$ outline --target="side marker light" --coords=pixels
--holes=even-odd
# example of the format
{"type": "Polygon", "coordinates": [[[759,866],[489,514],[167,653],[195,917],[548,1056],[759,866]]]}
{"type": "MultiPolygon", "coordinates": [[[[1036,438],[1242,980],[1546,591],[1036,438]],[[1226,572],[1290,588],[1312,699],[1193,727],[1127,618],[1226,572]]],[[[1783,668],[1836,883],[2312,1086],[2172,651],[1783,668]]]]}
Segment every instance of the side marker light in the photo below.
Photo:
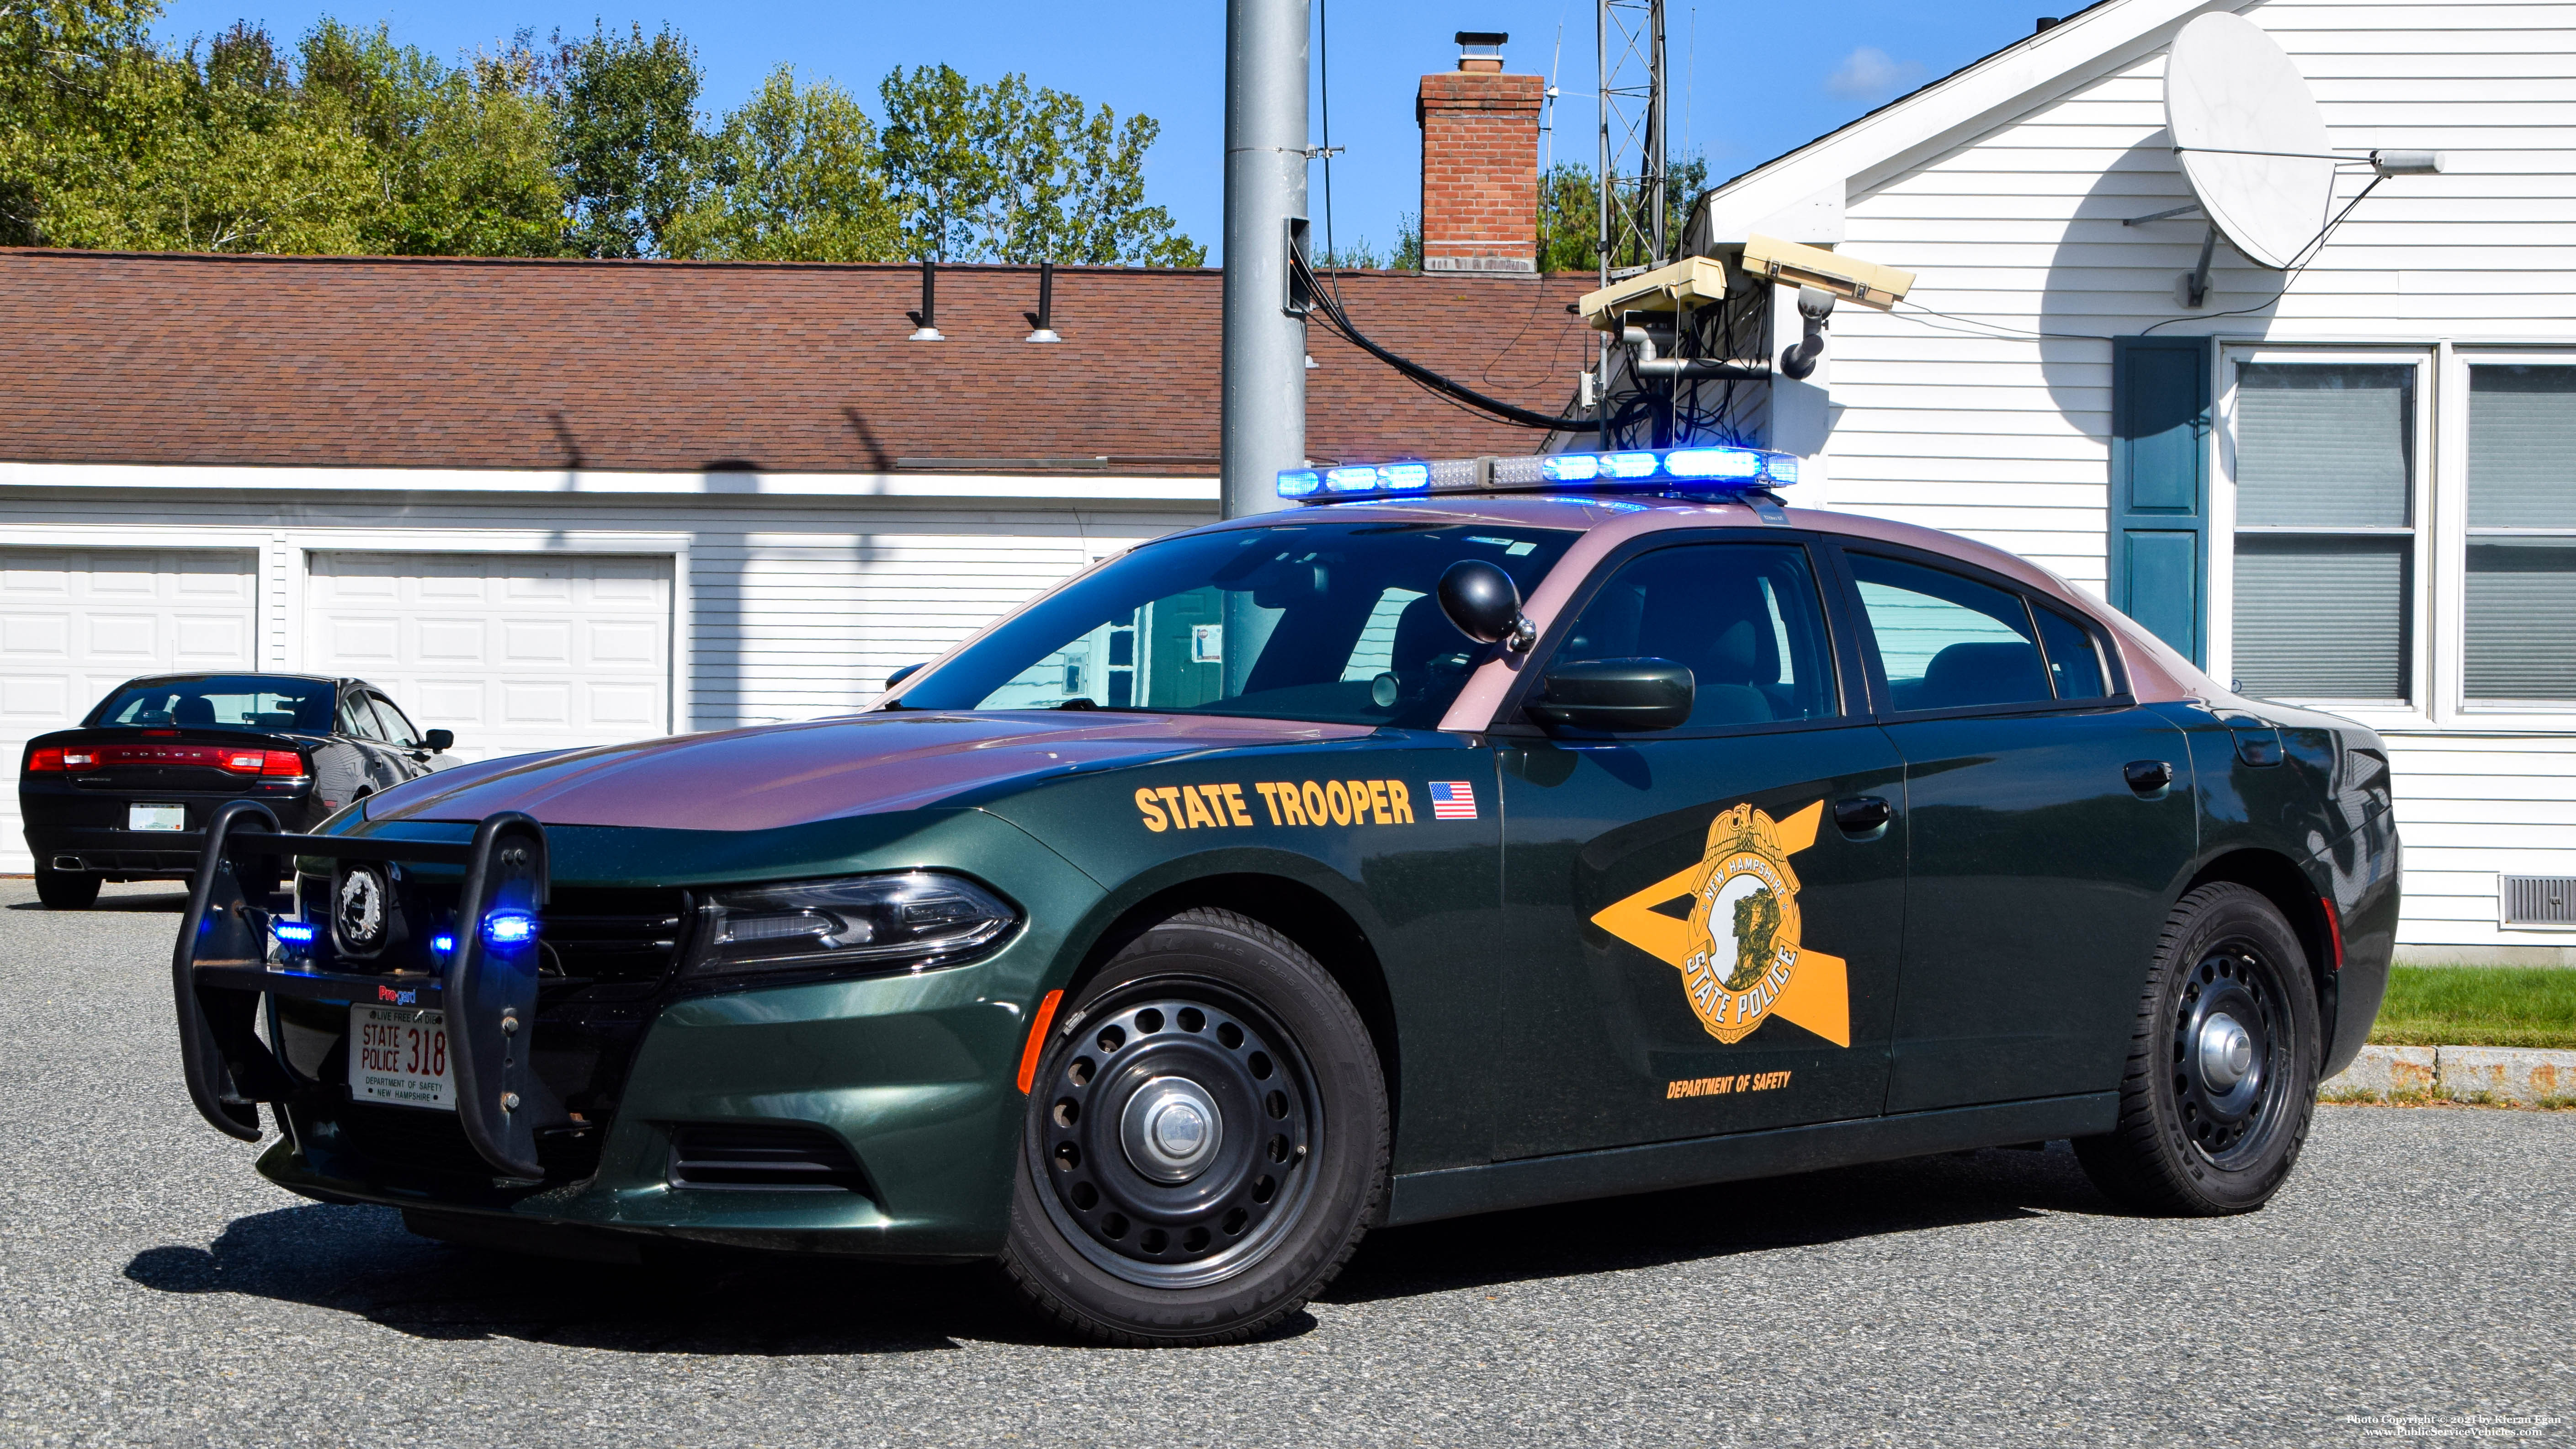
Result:
{"type": "Polygon", "coordinates": [[[1017,1075],[1017,1087],[1024,1096],[1030,1092],[1047,1033],[1061,1001],[1062,991],[1050,991],[1040,1002],[1033,1016],[1017,1075]]]}

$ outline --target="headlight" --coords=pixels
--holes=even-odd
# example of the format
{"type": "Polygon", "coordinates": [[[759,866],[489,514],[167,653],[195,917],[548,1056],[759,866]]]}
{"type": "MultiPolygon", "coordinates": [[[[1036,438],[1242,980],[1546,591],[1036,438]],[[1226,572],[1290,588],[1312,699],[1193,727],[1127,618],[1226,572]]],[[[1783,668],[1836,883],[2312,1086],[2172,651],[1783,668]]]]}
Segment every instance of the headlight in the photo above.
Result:
{"type": "Polygon", "coordinates": [[[960,962],[978,954],[1007,934],[1020,918],[1014,908],[969,880],[931,872],[911,872],[718,891],[705,900],[684,975],[695,977],[839,971],[901,971],[960,962]]]}

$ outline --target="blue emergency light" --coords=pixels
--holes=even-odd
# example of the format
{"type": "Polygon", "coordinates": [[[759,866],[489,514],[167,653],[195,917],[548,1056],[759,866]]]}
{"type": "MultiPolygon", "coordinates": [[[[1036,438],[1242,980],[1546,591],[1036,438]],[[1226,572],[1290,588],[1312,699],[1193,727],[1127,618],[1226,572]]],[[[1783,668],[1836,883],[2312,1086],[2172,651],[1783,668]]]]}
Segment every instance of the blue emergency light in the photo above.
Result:
{"type": "Polygon", "coordinates": [[[486,918],[484,924],[485,940],[496,945],[508,945],[523,944],[534,939],[537,933],[537,922],[532,916],[517,912],[496,912],[486,918]]]}
{"type": "Polygon", "coordinates": [[[310,924],[297,921],[277,921],[271,926],[275,937],[282,943],[293,945],[308,945],[315,939],[315,928],[310,924]]]}
{"type": "Polygon", "coordinates": [[[1313,503],[1408,497],[1434,493],[1552,492],[1632,492],[1688,494],[1740,492],[1792,485],[1799,481],[1797,455],[1730,446],[1693,446],[1663,450],[1630,449],[1605,452],[1502,456],[1284,470],[1277,475],[1277,494],[1284,499],[1313,503]]]}

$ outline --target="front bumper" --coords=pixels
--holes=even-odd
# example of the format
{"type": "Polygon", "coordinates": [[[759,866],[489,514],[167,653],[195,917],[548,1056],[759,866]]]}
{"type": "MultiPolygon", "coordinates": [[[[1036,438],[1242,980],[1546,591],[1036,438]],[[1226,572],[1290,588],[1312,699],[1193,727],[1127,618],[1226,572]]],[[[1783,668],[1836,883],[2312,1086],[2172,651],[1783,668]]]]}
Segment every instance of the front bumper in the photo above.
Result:
{"type": "MultiPolygon", "coordinates": [[[[261,1173],[290,1190],[325,1201],[359,1201],[516,1226],[558,1225],[733,1245],[925,1260],[985,1257],[1000,1249],[1025,1100],[1014,1081],[1033,1004],[1069,970],[1061,924],[1082,919],[1100,889],[1060,857],[991,815],[963,810],[911,834],[896,855],[870,848],[798,875],[838,874],[934,862],[984,879],[1022,906],[1026,922],[998,953],[972,964],[908,974],[691,995],[666,986],[643,1007],[641,1029],[590,1070],[604,1083],[599,1131],[588,1141],[539,1142],[547,1179],[537,1185],[500,1179],[468,1149],[453,1113],[353,1103],[328,1071],[280,1104],[287,1136],[260,1159],[261,1173]],[[834,1152],[842,1169],[787,1181],[778,1170],[703,1173],[708,1140],[790,1140],[834,1152]]],[[[550,830],[567,882],[577,878],[591,831],[550,830]]],[[[542,1005],[534,1038],[542,1071],[548,1036],[569,1043],[542,1005]]]]}

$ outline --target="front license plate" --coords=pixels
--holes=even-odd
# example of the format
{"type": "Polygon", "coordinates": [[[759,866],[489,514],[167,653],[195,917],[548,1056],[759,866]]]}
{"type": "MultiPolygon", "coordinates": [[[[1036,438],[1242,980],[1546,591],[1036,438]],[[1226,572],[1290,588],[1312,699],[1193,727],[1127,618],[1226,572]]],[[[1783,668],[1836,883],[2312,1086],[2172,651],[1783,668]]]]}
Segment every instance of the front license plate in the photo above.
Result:
{"type": "Polygon", "coordinates": [[[177,804],[129,804],[129,829],[137,831],[180,831],[186,828],[185,807],[177,804]]]}
{"type": "Polygon", "coordinates": [[[355,1099],[451,1111],[455,1110],[453,1078],[442,1011],[352,1005],[349,1036],[350,1086],[355,1099]]]}

